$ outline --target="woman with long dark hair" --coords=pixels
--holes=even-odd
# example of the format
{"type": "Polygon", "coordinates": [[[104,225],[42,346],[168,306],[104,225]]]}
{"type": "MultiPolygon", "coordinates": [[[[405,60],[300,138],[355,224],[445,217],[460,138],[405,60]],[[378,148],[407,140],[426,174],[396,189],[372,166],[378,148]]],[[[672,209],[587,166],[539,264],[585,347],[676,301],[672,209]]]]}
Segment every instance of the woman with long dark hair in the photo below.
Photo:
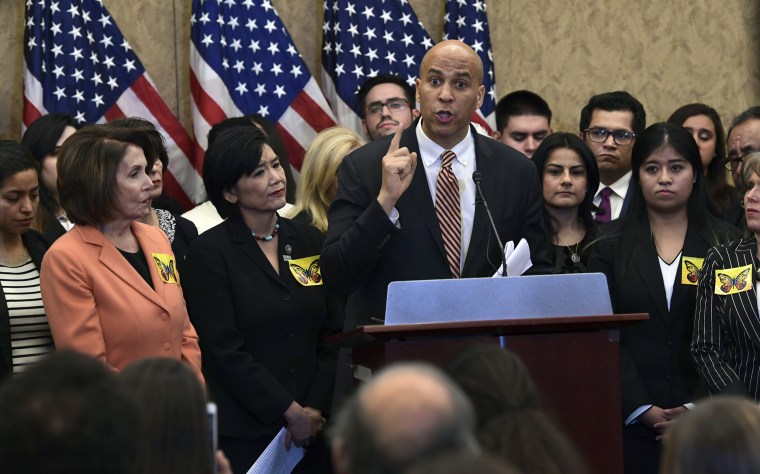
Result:
{"type": "Polygon", "coordinates": [[[720,215],[737,202],[737,197],[735,189],[727,183],[726,170],[724,166],[726,155],[726,141],[724,131],[720,117],[715,109],[704,104],[698,103],[691,103],[678,108],[670,117],[668,121],[682,126],[691,133],[699,148],[705,180],[705,185],[709,203],[713,206],[716,213],[720,215]]]}
{"type": "Polygon", "coordinates": [[[647,128],[635,141],[632,157],[631,209],[626,216],[609,225],[607,235],[593,246],[588,269],[606,274],[614,313],[649,313],[649,319],[623,328],[620,335],[624,452],[626,474],[657,472],[661,446],[658,438],[668,423],[684,412],[702,385],[690,355],[690,346],[697,286],[704,257],[711,246],[731,240],[734,231],[705,210],[707,201],[699,149],[691,134],[680,125],[660,122],[647,128]]]}
{"type": "Polygon", "coordinates": [[[57,170],[56,166],[58,153],[64,141],[80,127],[73,117],[63,113],[55,113],[39,117],[28,127],[22,138],[21,143],[28,148],[37,161],[40,172],[40,191],[39,208],[31,227],[41,233],[52,242],[70,230],[74,225],[68,218],[58,199],[57,178],[57,170]]]}
{"type": "Polygon", "coordinates": [[[14,373],[19,373],[55,348],[40,294],[39,273],[43,257],[50,245],[41,234],[29,229],[39,205],[40,187],[36,161],[27,148],[14,141],[0,140],[0,381],[14,373]]]}
{"type": "Polygon", "coordinates": [[[585,271],[591,244],[597,233],[593,213],[600,211],[593,203],[593,197],[599,185],[599,173],[597,163],[593,153],[583,141],[576,135],[568,133],[554,133],[545,138],[532,157],[542,179],[545,225],[548,232],[547,240],[549,244],[547,255],[554,268],[553,273],[576,273],[585,271]]]}

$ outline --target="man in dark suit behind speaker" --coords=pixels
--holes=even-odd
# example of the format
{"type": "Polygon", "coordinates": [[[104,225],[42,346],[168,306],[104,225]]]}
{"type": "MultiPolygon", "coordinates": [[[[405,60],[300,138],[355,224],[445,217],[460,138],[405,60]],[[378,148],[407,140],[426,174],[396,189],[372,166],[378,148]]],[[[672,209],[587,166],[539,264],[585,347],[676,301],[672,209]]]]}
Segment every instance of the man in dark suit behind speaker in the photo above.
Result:
{"type": "Polygon", "coordinates": [[[470,117],[481,106],[485,93],[482,63],[477,54],[461,41],[450,40],[439,43],[428,51],[422,62],[416,86],[421,115],[407,130],[374,141],[350,154],[343,162],[338,173],[338,191],[329,212],[329,228],[321,259],[324,281],[332,291],[347,297],[345,328],[384,322],[387,287],[390,282],[399,281],[491,276],[500,266],[503,249],[497,242],[482,204],[477,204],[473,171],[481,172],[483,197],[489,205],[502,242],[527,240],[531,249],[532,273],[547,273],[551,270],[545,258],[546,234],[543,229],[542,208],[543,203],[538,174],[534,164],[511,148],[488,137],[478,134],[470,124],[470,117]]]}

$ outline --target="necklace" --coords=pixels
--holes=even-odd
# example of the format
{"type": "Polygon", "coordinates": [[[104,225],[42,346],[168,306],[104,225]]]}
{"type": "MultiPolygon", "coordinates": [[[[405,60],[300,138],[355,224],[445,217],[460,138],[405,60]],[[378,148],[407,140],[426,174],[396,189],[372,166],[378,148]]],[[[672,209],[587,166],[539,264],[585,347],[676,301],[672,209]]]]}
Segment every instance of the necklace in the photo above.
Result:
{"type": "Polygon", "coordinates": [[[571,261],[574,263],[578,263],[582,260],[578,253],[578,249],[579,247],[580,241],[576,243],[575,247],[575,251],[574,251],[567,245],[561,240],[559,236],[557,236],[557,239],[559,243],[563,246],[567,248],[567,249],[571,254],[571,261]]]}
{"type": "Polygon", "coordinates": [[[258,236],[255,232],[251,232],[253,237],[257,240],[260,241],[270,241],[278,234],[280,225],[279,224],[279,216],[277,216],[276,221],[274,228],[274,229],[270,235],[262,236],[258,236]]]}

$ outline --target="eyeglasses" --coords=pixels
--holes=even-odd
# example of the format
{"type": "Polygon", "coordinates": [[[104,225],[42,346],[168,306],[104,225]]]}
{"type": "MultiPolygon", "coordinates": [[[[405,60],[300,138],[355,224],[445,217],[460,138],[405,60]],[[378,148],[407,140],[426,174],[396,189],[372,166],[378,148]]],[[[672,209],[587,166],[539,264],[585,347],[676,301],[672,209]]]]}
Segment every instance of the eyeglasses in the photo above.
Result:
{"type": "Polygon", "coordinates": [[[611,134],[613,138],[614,143],[620,146],[626,146],[631,144],[637,135],[636,133],[621,129],[617,130],[610,130],[599,127],[584,129],[583,131],[591,141],[599,143],[604,143],[611,134]]]}
{"type": "Polygon", "coordinates": [[[372,102],[366,106],[367,113],[373,115],[382,113],[383,107],[387,107],[391,112],[395,111],[399,111],[403,110],[409,106],[409,102],[405,99],[401,98],[393,98],[383,102],[372,102]]]}
{"type": "Polygon", "coordinates": [[[723,161],[724,168],[728,171],[733,171],[739,168],[740,167],[743,160],[744,156],[739,157],[729,158],[728,158],[723,161]]]}
{"type": "Polygon", "coordinates": [[[745,158],[751,153],[755,152],[760,150],[749,150],[740,157],[733,156],[724,160],[723,164],[726,170],[733,171],[739,168],[743,162],[745,158]]]}

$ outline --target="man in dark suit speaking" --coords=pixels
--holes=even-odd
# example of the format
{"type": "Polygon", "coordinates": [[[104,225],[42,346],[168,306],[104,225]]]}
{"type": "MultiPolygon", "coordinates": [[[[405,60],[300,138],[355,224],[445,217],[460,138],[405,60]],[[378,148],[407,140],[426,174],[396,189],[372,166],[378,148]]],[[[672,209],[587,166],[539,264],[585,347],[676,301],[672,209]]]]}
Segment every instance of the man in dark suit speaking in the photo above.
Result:
{"type": "Polygon", "coordinates": [[[322,254],[321,265],[325,283],[336,293],[347,297],[345,329],[367,324],[380,323],[384,320],[387,287],[390,282],[397,281],[491,276],[500,265],[502,251],[493,234],[483,204],[477,204],[473,171],[481,172],[483,195],[490,208],[502,242],[526,239],[530,246],[533,264],[532,273],[550,273],[545,257],[547,243],[542,220],[543,200],[536,166],[518,152],[490,138],[477,134],[468,121],[482,103],[484,95],[482,62],[474,51],[463,42],[451,40],[436,44],[424,57],[416,84],[421,117],[403,132],[376,140],[350,154],[343,162],[338,173],[338,191],[329,212],[328,234],[322,254]]]}

